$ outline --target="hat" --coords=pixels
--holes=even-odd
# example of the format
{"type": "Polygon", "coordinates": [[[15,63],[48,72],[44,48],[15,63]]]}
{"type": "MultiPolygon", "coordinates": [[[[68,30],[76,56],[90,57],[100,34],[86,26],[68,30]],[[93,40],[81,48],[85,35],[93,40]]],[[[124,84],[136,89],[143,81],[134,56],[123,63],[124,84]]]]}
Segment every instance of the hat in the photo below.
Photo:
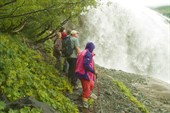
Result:
{"type": "Polygon", "coordinates": [[[93,42],[88,42],[86,45],[85,49],[87,49],[91,52],[93,52],[93,51],[95,48],[95,46],[93,42]]]}
{"type": "Polygon", "coordinates": [[[79,33],[75,30],[72,30],[71,33],[71,35],[79,33]]]}

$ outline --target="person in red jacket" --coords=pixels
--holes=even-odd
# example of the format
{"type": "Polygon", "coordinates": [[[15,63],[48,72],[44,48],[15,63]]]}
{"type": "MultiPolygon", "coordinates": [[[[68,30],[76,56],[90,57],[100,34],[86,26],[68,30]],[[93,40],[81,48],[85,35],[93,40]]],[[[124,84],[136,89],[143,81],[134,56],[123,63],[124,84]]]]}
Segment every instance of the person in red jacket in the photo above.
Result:
{"type": "Polygon", "coordinates": [[[67,33],[64,27],[61,27],[59,31],[61,34],[62,41],[67,35],[67,33]]]}
{"type": "Polygon", "coordinates": [[[83,106],[86,108],[88,108],[88,99],[90,96],[92,89],[93,91],[95,78],[94,74],[98,75],[97,74],[97,73],[94,68],[94,61],[93,59],[94,55],[93,51],[95,47],[95,46],[92,42],[88,42],[86,45],[85,49],[81,52],[79,53],[76,64],[76,71],[75,69],[76,74],[80,80],[82,85],[83,93],[82,91],[82,96],[83,106]]]}

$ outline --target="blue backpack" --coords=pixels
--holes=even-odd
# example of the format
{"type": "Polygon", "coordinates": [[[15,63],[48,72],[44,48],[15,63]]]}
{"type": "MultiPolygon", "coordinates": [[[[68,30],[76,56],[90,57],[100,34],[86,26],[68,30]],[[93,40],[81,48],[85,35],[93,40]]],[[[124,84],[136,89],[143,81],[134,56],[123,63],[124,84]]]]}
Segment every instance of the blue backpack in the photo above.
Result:
{"type": "Polygon", "coordinates": [[[69,57],[73,52],[74,48],[72,48],[71,41],[70,37],[71,38],[70,36],[67,36],[63,39],[62,44],[62,56],[65,57],[69,57]]]}

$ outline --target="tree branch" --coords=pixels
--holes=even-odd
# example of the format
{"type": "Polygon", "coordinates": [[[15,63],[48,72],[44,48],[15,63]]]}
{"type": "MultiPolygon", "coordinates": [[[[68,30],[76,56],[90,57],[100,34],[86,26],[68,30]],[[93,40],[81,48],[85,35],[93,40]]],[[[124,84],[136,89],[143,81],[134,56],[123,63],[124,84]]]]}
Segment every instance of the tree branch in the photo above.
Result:
{"type": "Polygon", "coordinates": [[[54,7],[56,5],[52,5],[54,6],[51,6],[47,8],[42,9],[35,11],[30,12],[22,14],[14,15],[13,16],[11,15],[12,16],[0,17],[0,19],[10,18],[14,18],[17,17],[26,16],[31,14],[35,14],[36,13],[45,11],[50,9],[54,7]]]}
{"type": "Polygon", "coordinates": [[[78,4],[83,2],[83,0],[79,2],[58,2],[61,4],[70,4],[68,5],[73,4],[78,4]]]}
{"type": "Polygon", "coordinates": [[[20,24],[18,29],[15,29],[11,32],[15,33],[21,31],[23,29],[27,22],[25,21],[23,21],[25,22],[20,24]]]}
{"type": "Polygon", "coordinates": [[[36,35],[38,37],[44,34],[50,27],[50,25],[48,25],[45,29],[36,35]]]}
{"type": "Polygon", "coordinates": [[[14,9],[11,13],[10,15],[12,15],[20,8],[25,4],[25,0],[24,0],[22,4],[14,9]]]}
{"type": "Polygon", "coordinates": [[[10,1],[1,5],[0,4],[0,8],[1,8],[12,3],[16,2],[18,0],[13,0],[11,1],[10,1]]]}
{"type": "MultiPolygon", "coordinates": [[[[54,34],[55,30],[53,30],[53,32],[48,35],[44,38],[37,41],[36,43],[40,43],[44,42],[49,39],[54,37],[55,35],[54,34]]],[[[56,30],[60,28],[62,26],[67,22],[68,22],[68,20],[72,17],[70,16],[64,20],[59,26],[57,26],[56,30]]]]}

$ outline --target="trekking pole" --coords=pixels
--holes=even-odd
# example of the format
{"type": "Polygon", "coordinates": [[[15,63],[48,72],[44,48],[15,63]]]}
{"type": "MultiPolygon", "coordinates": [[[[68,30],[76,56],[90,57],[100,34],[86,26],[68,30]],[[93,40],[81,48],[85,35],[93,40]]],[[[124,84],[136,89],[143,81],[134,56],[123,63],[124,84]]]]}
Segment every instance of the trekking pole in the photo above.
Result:
{"type": "Polygon", "coordinates": [[[98,79],[97,74],[96,77],[96,81],[97,85],[98,95],[99,102],[101,113],[103,113],[103,111],[101,103],[100,93],[100,89],[98,79]]]}

